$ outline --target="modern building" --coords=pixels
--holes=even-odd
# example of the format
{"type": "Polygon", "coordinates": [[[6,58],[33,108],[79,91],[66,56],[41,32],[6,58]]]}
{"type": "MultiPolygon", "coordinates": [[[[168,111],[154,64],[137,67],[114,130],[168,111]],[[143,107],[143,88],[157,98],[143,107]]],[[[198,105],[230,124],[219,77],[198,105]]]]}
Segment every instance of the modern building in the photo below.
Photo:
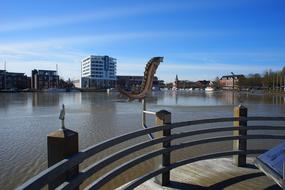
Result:
{"type": "Polygon", "coordinates": [[[25,89],[30,87],[29,83],[30,79],[29,77],[28,77],[23,73],[8,72],[5,70],[0,70],[0,89],[25,89]]]}
{"type": "Polygon", "coordinates": [[[98,56],[92,55],[82,60],[81,65],[81,87],[84,88],[106,88],[115,87],[116,81],[116,66],[117,62],[116,59],[108,56],[98,56]]]}
{"type": "Polygon", "coordinates": [[[38,90],[52,88],[58,88],[59,86],[59,76],[57,73],[57,71],[51,70],[38,70],[34,69],[36,70],[32,70],[31,81],[31,88],[34,89],[38,90]]]}
{"type": "MultiPolygon", "coordinates": [[[[125,76],[121,75],[123,76],[117,76],[117,85],[127,90],[139,90],[141,84],[144,78],[144,76],[125,76]]],[[[153,83],[153,88],[159,88],[160,84],[160,82],[156,76],[154,76],[153,83]]]]}
{"type": "Polygon", "coordinates": [[[240,78],[244,78],[244,75],[225,75],[224,77],[223,75],[219,81],[220,85],[223,89],[233,89],[233,85],[237,90],[238,86],[238,83],[240,78]]]}

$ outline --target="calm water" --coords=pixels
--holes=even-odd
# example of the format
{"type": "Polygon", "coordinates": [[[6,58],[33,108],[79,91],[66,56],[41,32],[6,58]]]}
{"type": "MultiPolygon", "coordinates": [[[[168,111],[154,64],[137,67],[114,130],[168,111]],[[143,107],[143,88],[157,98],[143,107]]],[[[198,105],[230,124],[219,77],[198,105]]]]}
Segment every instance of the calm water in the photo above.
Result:
{"type": "MultiPolygon", "coordinates": [[[[0,94],[0,185],[1,189],[10,189],[14,188],[47,167],[46,155],[47,151],[46,138],[47,134],[59,128],[60,124],[59,115],[61,104],[65,104],[66,108],[66,127],[79,132],[79,143],[81,149],[118,135],[140,129],[141,117],[141,103],[136,101],[132,102],[128,102],[124,99],[119,99],[115,93],[108,95],[105,93],[56,93],[52,94],[44,93],[16,93],[12,94],[0,94]]],[[[157,111],[161,109],[165,109],[172,112],[172,121],[184,121],[194,119],[232,116],[233,104],[232,92],[216,92],[212,93],[198,92],[182,92],[174,93],[169,91],[161,92],[153,93],[153,97],[148,102],[147,106],[149,110],[157,111]]],[[[250,115],[285,116],[285,97],[274,96],[252,95],[248,94],[240,95],[235,94],[234,103],[238,104],[241,102],[248,107],[250,115]]],[[[149,125],[153,124],[153,118],[149,117],[149,125]]]]}

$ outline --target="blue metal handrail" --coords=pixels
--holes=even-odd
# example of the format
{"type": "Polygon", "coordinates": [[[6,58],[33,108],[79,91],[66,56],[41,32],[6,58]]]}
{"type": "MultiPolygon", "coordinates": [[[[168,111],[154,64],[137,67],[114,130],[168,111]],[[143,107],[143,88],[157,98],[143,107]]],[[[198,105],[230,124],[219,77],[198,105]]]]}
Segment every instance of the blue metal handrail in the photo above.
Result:
{"type": "MultiPolygon", "coordinates": [[[[128,140],[160,131],[182,127],[204,124],[225,122],[238,121],[285,121],[285,117],[250,117],[242,118],[231,117],[227,118],[219,118],[179,122],[161,126],[140,130],[117,137],[111,139],[90,147],[71,157],[67,158],[45,170],[22,185],[17,189],[37,189],[41,188],[53,180],[58,176],[68,170],[81,163],[85,160],[108,148],[112,147],[115,144],[123,143],[128,140]]],[[[227,131],[244,130],[285,130],[285,126],[277,126],[273,127],[269,126],[249,126],[247,127],[226,127],[202,129],[180,133],[174,134],[169,136],[156,139],[152,139],[145,142],[134,145],[111,155],[90,166],[82,171],[73,179],[62,184],[59,188],[63,189],[67,189],[78,186],[86,179],[96,172],[117,160],[122,158],[127,155],[151,146],[168,141],[185,137],[196,135],[227,131]]],[[[159,155],[183,148],[200,144],[230,140],[247,139],[285,139],[285,136],[281,135],[249,135],[245,136],[235,136],[217,137],[182,143],[178,145],[173,145],[169,148],[165,149],[160,149],[156,151],[143,155],[124,164],[102,176],[91,184],[89,187],[93,189],[101,188],[100,187],[122,172],[140,163],[159,155]]],[[[173,164],[166,169],[171,170],[175,166],[173,164]]],[[[143,179],[147,179],[155,174],[153,173],[143,179]]]]}

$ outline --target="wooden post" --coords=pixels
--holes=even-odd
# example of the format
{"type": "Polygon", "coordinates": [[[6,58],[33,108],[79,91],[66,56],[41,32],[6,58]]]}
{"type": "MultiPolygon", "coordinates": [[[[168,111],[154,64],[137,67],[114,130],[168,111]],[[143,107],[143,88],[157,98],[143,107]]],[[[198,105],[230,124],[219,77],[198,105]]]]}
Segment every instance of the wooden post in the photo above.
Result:
{"type": "MultiPolygon", "coordinates": [[[[233,150],[239,150],[246,151],[247,149],[247,140],[245,139],[241,139],[239,140],[234,140],[233,143],[233,150]]],[[[238,166],[239,167],[245,166],[246,164],[246,154],[240,154],[238,155],[234,155],[233,158],[234,164],[238,166]]],[[[247,108],[241,105],[240,105],[234,108],[234,117],[247,117],[247,108]]],[[[234,137],[235,136],[245,136],[247,135],[247,131],[245,130],[237,130],[233,132],[234,137]]],[[[234,121],[234,126],[237,127],[247,127],[247,121],[234,121]]]]}
{"type": "MultiPolygon", "coordinates": [[[[48,159],[48,167],[50,167],[55,164],[64,159],[74,154],[78,153],[78,133],[68,129],[66,129],[60,130],[62,129],[49,133],[47,137],[48,159]]],[[[58,178],[48,185],[50,189],[54,189],[59,185],[68,179],[78,174],[79,169],[76,165],[75,167],[58,177],[58,178]]]]}
{"type": "MultiPolygon", "coordinates": [[[[156,112],[156,119],[155,121],[157,126],[171,124],[171,113],[165,110],[161,110],[158,112],[156,112]]],[[[166,186],[170,184],[170,171],[168,171],[161,174],[161,175],[156,177],[156,181],[163,186],[166,186]]],[[[166,153],[162,155],[162,167],[166,167],[170,165],[171,161],[171,157],[170,153],[166,153]]],[[[163,132],[159,136],[163,137],[170,136],[171,134],[171,130],[169,129],[164,129],[163,132]]],[[[162,147],[166,149],[171,147],[171,141],[165,141],[162,146],[162,147]]]]}

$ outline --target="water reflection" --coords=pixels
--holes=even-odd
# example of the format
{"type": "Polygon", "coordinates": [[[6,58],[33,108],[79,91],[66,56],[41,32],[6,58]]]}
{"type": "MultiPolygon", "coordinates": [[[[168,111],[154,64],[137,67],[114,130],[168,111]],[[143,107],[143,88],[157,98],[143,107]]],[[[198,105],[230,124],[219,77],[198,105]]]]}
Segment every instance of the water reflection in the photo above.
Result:
{"type": "Polygon", "coordinates": [[[272,95],[259,94],[255,94],[243,92],[239,92],[223,91],[208,92],[202,91],[166,91],[161,94],[157,93],[158,94],[154,94],[159,97],[158,104],[165,105],[169,105],[192,106],[204,106],[227,105],[251,104],[285,104],[285,96],[279,95],[272,96],[272,95]]]}
{"type": "Polygon", "coordinates": [[[59,104],[59,95],[54,93],[32,93],[32,104],[34,107],[41,106],[54,106],[59,104]]]}
{"type": "Polygon", "coordinates": [[[214,93],[216,92],[211,93],[207,93],[202,91],[167,91],[160,95],[158,94],[160,97],[158,101],[158,104],[163,105],[170,105],[189,106],[201,106],[205,105],[210,106],[228,104],[228,102],[224,102],[219,99],[219,93],[214,93]]]}
{"type": "Polygon", "coordinates": [[[24,106],[27,105],[28,101],[28,96],[30,96],[26,93],[0,93],[0,108],[11,106],[18,105],[24,106]]]}

